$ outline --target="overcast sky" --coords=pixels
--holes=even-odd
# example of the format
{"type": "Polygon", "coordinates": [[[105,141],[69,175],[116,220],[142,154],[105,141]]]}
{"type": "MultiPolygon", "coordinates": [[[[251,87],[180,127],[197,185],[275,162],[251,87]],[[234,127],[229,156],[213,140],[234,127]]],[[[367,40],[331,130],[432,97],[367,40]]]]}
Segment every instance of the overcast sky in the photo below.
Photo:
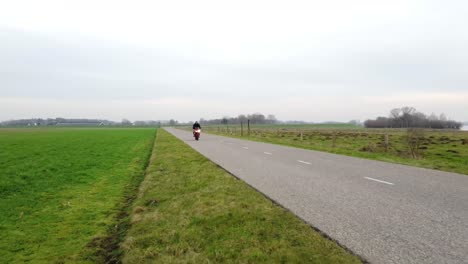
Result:
{"type": "Polygon", "coordinates": [[[185,121],[257,112],[276,115],[280,120],[335,121],[363,120],[381,115],[386,116],[392,108],[409,105],[427,114],[444,112],[449,118],[468,122],[468,1],[395,0],[389,1],[368,0],[290,1],[173,1],[63,1],[0,1],[0,120],[37,117],[93,118],[143,120],[175,119],[185,121]]]}

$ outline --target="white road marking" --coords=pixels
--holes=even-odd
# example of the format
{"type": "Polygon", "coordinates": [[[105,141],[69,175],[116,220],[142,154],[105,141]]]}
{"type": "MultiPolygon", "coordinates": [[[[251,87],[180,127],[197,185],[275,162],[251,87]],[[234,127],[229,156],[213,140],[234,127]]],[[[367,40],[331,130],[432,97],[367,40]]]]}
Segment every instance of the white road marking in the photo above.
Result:
{"type": "Polygon", "coordinates": [[[298,162],[310,165],[311,163],[305,161],[299,160],[297,160],[298,162]]]}
{"type": "Polygon", "coordinates": [[[248,149],[250,148],[243,146],[245,147],[241,147],[244,149],[248,149]]]}
{"type": "Polygon", "coordinates": [[[272,155],[272,153],[268,152],[264,152],[264,154],[268,155],[272,155]]]}
{"type": "Polygon", "coordinates": [[[368,177],[363,177],[366,179],[382,183],[390,185],[394,185],[394,183],[384,181],[368,177]]]}

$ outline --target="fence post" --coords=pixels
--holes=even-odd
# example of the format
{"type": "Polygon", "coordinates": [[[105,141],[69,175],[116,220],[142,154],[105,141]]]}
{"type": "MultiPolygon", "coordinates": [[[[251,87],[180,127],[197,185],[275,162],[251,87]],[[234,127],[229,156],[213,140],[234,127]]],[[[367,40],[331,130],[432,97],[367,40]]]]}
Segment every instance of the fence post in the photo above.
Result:
{"type": "Polygon", "coordinates": [[[250,136],[250,119],[248,119],[248,124],[247,122],[248,126],[248,136],[250,136]]]}
{"type": "Polygon", "coordinates": [[[300,140],[303,141],[303,132],[301,129],[300,134],[300,140]]]}
{"type": "Polygon", "coordinates": [[[243,135],[243,122],[242,121],[240,122],[241,128],[241,138],[243,135]]]}
{"type": "Polygon", "coordinates": [[[337,135],[336,137],[336,131],[333,131],[332,144],[332,148],[335,148],[336,146],[336,139],[337,135]]]}
{"type": "Polygon", "coordinates": [[[385,147],[386,153],[388,151],[389,143],[389,136],[387,132],[385,135],[385,147]]]}

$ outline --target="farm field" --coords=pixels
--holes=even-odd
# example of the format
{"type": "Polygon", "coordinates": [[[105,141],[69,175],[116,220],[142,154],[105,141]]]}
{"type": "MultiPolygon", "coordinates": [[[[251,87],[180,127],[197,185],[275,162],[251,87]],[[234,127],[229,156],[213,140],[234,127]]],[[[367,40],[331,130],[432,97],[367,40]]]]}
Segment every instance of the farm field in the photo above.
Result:
{"type": "Polygon", "coordinates": [[[125,206],[128,198],[142,180],[154,141],[155,129],[129,129],[117,128],[107,129],[85,128],[65,128],[19,129],[0,129],[0,263],[22,263],[26,262],[43,263],[98,262],[102,260],[100,244],[114,228],[118,222],[118,215],[125,206]]]}
{"type": "Polygon", "coordinates": [[[413,156],[409,142],[408,132],[403,129],[370,129],[349,125],[272,125],[252,126],[249,136],[245,125],[241,136],[241,128],[238,124],[227,126],[203,126],[203,131],[209,133],[258,141],[302,148],[377,160],[446,171],[464,174],[468,174],[468,131],[440,130],[427,130],[417,131],[410,141],[418,140],[413,156]],[[388,136],[388,144],[385,143],[388,136]]]}
{"type": "Polygon", "coordinates": [[[324,237],[290,212],[277,205],[242,181],[238,180],[209,160],[198,153],[189,146],[164,130],[159,130],[156,142],[145,180],[141,184],[137,198],[132,208],[130,227],[122,245],[123,255],[123,263],[361,263],[360,259],[345,250],[332,241],[324,237]]]}
{"type": "Polygon", "coordinates": [[[220,168],[165,131],[159,130],[155,138],[155,129],[123,128],[62,128],[40,129],[0,129],[0,233],[0,263],[111,263],[160,262],[282,262],[359,263],[360,259],[314,230],[288,211],[276,205],[259,193],[220,168]]]}

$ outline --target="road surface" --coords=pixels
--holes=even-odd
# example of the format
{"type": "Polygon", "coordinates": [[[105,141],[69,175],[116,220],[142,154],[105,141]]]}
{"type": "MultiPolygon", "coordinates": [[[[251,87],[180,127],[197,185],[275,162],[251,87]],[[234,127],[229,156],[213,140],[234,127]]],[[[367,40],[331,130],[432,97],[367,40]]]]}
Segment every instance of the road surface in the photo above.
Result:
{"type": "Polygon", "coordinates": [[[194,141],[191,132],[170,128],[166,130],[184,141],[194,149],[309,223],[371,263],[468,263],[468,175],[457,174],[363,159],[276,145],[203,134],[200,141],[194,141]]]}

